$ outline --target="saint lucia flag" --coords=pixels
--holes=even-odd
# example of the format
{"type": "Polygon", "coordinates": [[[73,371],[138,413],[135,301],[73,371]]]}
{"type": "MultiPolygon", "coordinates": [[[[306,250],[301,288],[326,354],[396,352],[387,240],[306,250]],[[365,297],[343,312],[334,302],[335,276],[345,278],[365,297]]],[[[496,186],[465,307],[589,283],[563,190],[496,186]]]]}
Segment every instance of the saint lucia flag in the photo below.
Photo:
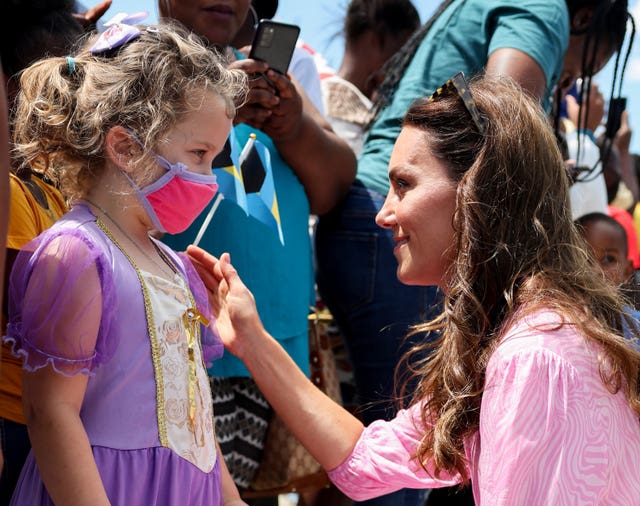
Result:
{"type": "Polygon", "coordinates": [[[242,173],[236,168],[240,166],[239,160],[240,152],[240,147],[232,128],[230,134],[222,150],[214,159],[212,163],[213,172],[216,176],[219,187],[218,193],[223,195],[225,199],[236,202],[248,215],[246,195],[243,182],[242,173]]]}
{"type": "Polygon", "coordinates": [[[284,241],[279,212],[277,198],[274,184],[270,154],[267,148],[261,142],[256,139],[256,135],[252,133],[249,138],[239,157],[240,172],[245,192],[248,214],[270,227],[278,236],[284,246],[284,241]]]}
{"type": "Polygon", "coordinates": [[[271,228],[279,237],[281,244],[284,244],[279,212],[273,177],[270,154],[267,148],[257,139],[255,134],[251,134],[244,148],[240,151],[239,144],[232,128],[223,150],[214,159],[212,165],[213,172],[216,176],[219,187],[218,194],[193,244],[198,243],[209,224],[222,196],[227,200],[231,200],[244,210],[247,215],[255,218],[271,228]]]}

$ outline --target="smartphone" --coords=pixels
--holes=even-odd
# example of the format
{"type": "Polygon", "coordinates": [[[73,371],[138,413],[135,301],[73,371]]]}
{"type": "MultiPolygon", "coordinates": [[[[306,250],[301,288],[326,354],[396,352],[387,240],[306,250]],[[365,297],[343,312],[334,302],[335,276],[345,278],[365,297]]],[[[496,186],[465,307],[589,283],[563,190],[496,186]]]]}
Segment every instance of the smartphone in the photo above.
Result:
{"type": "Polygon", "coordinates": [[[612,99],[609,104],[605,136],[610,139],[613,139],[620,127],[622,113],[626,108],[627,101],[626,97],[618,97],[612,99]]]}
{"type": "Polygon", "coordinates": [[[266,19],[262,19],[258,24],[251,47],[249,58],[266,62],[270,68],[282,74],[287,72],[300,31],[300,27],[296,25],[288,24],[266,19]]]}

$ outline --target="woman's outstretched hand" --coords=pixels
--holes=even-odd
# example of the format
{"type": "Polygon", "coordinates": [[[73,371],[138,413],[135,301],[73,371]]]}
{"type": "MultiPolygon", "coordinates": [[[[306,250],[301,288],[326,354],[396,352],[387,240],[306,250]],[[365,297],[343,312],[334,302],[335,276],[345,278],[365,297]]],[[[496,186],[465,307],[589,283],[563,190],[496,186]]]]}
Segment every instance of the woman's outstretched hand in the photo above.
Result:
{"type": "Polygon", "coordinates": [[[216,327],[226,348],[235,355],[242,358],[243,352],[257,339],[267,334],[258,315],[253,295],[240,278],[237,272],[230,262],[230,257],[228,253],[223,253],[219,259],[198,247],[190,245],[187,249],[187,253],[199,274],[208,291],[209,299],[213,312],[216,318],[216,327]]]}
{"type": "Polygon", "coordinates": [[[219,334],[226,348],[242,360],[262,393],[288,427],[325,469],[333,469],[345,460],[352,451],[364,428],[361,422],[350,413],[319,390],[300,369],[279,343],[266,332],[259,318],[253,296],[241,280],[231,264],[229,254],[225,253],[218,259],[200,248],[189,245],[187,252],[209,292],[209,296],[219,334]]]}

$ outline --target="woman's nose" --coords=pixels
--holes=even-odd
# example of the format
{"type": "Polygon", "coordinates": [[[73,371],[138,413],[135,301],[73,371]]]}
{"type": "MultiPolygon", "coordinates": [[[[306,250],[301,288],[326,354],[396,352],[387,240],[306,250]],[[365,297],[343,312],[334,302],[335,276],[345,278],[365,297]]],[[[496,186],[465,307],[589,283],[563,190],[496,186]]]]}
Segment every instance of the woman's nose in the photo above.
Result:
{"type": "Polygon", "coordinates": [[[385,201],[383,206],[377,214],[376,217],[376,221],[377,225],[383,228],[390,228],[394,225],[395,215],[390,200],[390,195],[388,195],[385,201]]]}

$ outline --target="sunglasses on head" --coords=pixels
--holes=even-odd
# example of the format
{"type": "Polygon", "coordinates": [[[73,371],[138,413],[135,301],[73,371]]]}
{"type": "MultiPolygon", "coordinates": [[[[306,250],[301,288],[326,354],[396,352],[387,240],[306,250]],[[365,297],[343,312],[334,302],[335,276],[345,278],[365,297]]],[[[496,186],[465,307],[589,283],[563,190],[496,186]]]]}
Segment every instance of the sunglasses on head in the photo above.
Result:
{"type": "Polygon", "coordinates": [[[435,91],[429,98],[429,102],[434,102],[440,99],[447,94],[454,91],[461,98],[466,109],[471,116],[480,134],[485,134],[485,125],[468,85],[463,72],[459,72],[452,77],[435,91]]]}

